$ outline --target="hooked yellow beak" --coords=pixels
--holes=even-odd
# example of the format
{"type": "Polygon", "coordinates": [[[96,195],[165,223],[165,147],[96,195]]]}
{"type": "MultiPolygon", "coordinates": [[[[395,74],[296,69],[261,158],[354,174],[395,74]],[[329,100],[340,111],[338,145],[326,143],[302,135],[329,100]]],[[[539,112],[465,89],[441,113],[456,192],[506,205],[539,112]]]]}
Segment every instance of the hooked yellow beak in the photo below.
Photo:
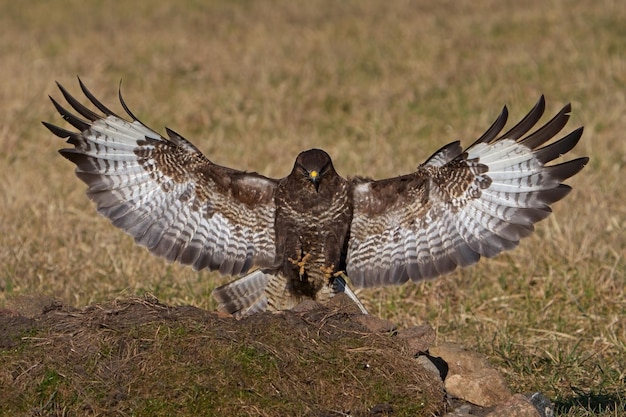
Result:
{"type": "Polygon", "coordinates": [[[315,188],[316,192],[319,191],[320,180],[319,173],[318,171],[314,170],[313,170],[309,172],[309,176],[308,178],[313,184],[315,188]]]}

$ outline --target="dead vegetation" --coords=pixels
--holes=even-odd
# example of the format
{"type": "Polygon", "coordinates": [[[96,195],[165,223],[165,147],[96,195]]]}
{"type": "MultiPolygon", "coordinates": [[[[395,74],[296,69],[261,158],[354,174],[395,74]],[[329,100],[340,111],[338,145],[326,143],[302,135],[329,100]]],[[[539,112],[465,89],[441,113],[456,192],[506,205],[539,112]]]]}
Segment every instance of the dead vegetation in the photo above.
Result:
{"type": "Polygon", "coordinates": [[[314,308],[296,313],[262,314],[240,321],[193,307],[170,307],[150,298],[120,300],[79,310],[65,307],[46,298],[28,298],[24,303],[41,313],[26,317],[13,310],[0,313],[0,380],[5,388],[0,393],[3,415],[217,415],[362,416],[391,414],[401,416],[430,416],[445,410],[443,383],[437,376],[424,371],[403,342],[391,333],[374,333],[357,319],[364,317],[346,308],[314,308]]]}

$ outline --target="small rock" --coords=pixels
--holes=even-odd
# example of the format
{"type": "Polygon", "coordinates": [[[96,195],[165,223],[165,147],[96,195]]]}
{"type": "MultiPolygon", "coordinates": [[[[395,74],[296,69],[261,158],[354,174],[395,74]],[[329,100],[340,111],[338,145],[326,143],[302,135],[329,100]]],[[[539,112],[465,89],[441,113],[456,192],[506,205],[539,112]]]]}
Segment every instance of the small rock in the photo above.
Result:
{"type": "Polygon", "coordinates": [[[465,404],[444,415],[443,417],[460,417],[471,416],[472,414],[472,409],[470,405],[466,404],[465,404]]]}
{"type": "Polygon", "coordinates": [[[512,394],[508,388],[504,379],[497,370],[492,367],[484,357],[476,352],[472,352],[453,344],[445,344],[430,348],[430,355],[441,358],[449,365],[448,373],[444,382],[447,393],[452,396],[459,398],[482,407],[490,407],[503,402],[510,398],[512,394]]]}
{"type": "Polygon", "coordinates": [[[448,408],[450,411],[442,417],[478,417],[476,416],[484,417],[487,413],[486,409],[473,404],[467,402],[457,398],[448,398],[448,408]]]}
{"type": "Polygon", "coordinates": [[[537,392],[527,395],[529,399],[535,406],[539,412],[542,417],[554,417],[554,406],[550,400],[541,392],[537,392]]]}
{"type": "Polygon", "coordinates": [[[438,378],[441,378],[441,373],[440,371],[435,364],[431,361],[427,355],[419,355],[416,359],[419,364],[421,365],[428,371],[438,378]]]}
{"type": "Polygon", "coordinates": [[[520,394],[515,394],[507,401],[497,406],[494,410],[489,413],[486,417],[541,417],[541,416],[537,409],[530,399],[520,394]]]}
{"type": "Polygon", "coordinates": [[[426,325],[417,326],[405,329],[399,329],[397,335],[398,339],[404,340],[410,353],[416,355],[428,351],[429,347],[434,343],[436,335],[434,330],[430,325],[424,324],[426,325]]]}

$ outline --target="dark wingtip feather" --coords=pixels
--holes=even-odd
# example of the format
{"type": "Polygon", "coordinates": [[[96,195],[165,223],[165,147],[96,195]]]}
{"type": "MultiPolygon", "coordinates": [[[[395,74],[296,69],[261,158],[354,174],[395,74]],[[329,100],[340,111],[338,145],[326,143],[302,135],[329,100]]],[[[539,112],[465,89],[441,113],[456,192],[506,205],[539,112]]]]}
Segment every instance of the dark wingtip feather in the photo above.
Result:
{"type": "Polygon", "coordinates": [[[568,185],[564,184],[559,184],[558,186],[552,189],[547,190],[539,191],[536,198],[548,207],[552,204],[564,198],[572,191],[572,187],[568,185]]]}
{"type": "Polygon", "coordinates": [[[139,121],[138,119],[129,108],[123,98],[121,87],[122,87],[122,80],[120,80],[118,91],[118,94],[119,100],[125,112],[135,121],[139,121]]]}
{"type": "Polygon", "coordinates": [[[55,108],[63,118],[65,120],[80,131],[84,131],[90,128],[90,124],[89,123],[81,119],[70,112],[62,106],[53,98],[49,96],[49,97],[55,108]]]}
{"type": "Polygon", "coordinates": [[[101,116],[89,109],[83,105],[77,100],[58,82],[56,82],[57,86],[68,103],[80,114],[84,117],[93,122],[101,118],[101,116]]]}
{"type": "Polygon", "coordinates": [[[66,148],[58,151],[62,156],[76,165],[75,173],[81,180],[87,184],[96,179],[101,177],[97,163],[92,159],[85,155],[82,151],[72,148],[66,148]]]}
{"type": "Polygon", "coordinates": [[[59,127],[50,123],[44,121],[40,122],[49,130],[54,134],[59,137],[64,138],[68,138],[74,135],[75,132],[70,131],[59,127]]]}
{"type": "Polygon", "coordinates": [[[561,139],[535,151],[535,155],[540,162],[544,164],[553,160],[565,154],[575,147],[582,135],[583,131],[583,127],[579,127],[561,139]]]}
{"type": "Polygon", "coordinates": [[[120,117],[108,108],[97,99],[87,88],[80,78],[81,77],[77,77],[79,82],[80,87],[83,92],[93,105],[95,106],[107,116],[114,116],[120,118],[120,117]]]}
{"type": "Polygon", "coordinates": [[[517,124],[507,132],[499,138],[514,139],[518,139],[526,133],[536,124],[543,114],[545,110],[545,100],[544,95],[541,95],[539,99],[535,105],[523,119],[517,124]]]}
{"type": "Polygon", "coordinates": [[[492,141],[501,131],[507,122],[509,113],[508,112],[507,106],[504,106],[500,114],[496,120],[492,124],[487,131],[470,146],[471,147],[479,143],[488,143],[492,141]]]}
{"type": "Polygon", "coordinates": [[[589,159],[588,157],[583,157],[562,163],[561,164],[544,167],[544,170],[549,173],[550,177],[559,181],[562,181],[571,177],[581,171],[587,163],[589,159]]]}
{"type": "Polygon", "coordinates": [[[77,163],[75,162],[79,159],[84,158],[84,154],[80,151],[74,148],[68,148],[64,149],[57,150],[62,156],[71,161],[77,163]]]}
{"type": "Polygon", "coordinates": [[[533,133],[518,142],[532,149],[534,149],[553,138],[558,132],[560,132],[567,123],[569,119],[571,110],[571,105],[567,104],[549,121],[543,126],[533,133]]]}

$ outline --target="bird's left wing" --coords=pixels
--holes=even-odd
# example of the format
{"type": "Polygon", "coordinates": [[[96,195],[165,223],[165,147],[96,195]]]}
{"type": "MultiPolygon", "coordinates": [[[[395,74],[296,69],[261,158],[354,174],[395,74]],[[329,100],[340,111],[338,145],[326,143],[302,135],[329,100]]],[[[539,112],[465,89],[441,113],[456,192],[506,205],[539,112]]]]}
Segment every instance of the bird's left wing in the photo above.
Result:
{"type": "Polygon", "coordinates": [[[570,151],[581,137],[582,128],[577,129],[558,141],[542,147],[564,127],[569,117],[570,105],[566,106],[551,120],[531,134],[526,135],[542,116],[546,104],[542,96],[535,108],[512,129],[500,136],[508,115],[506,107],[488,131],[464,152],[458,142],[449,143],[434,154],[412,174],[379,181],[353,179],[354,210],[347,255],[347,275],[356,287],[366,287],[405,283],[409,278],[415,281],[449,273],[458,266],[466,266],[477,262],[481,256],[491,257],[518,244],[519,240],[533,232],[534,224],[551,213],[550,205],[566,196],[571,189],[560,182],[580,171],[589,158],[581,158],[551,166],[544,165],[570,151]]]}
{"type": "Polygon", "coordinates": [[[267,267],[273,265],[275,254],[274,220],[275,212],[274,197],[277,181],[254,173],[247,173],[220,166],[211,162],[192,144],[173,131],[167,129],[168,138],[163,137],[140,122],[130,111],[120,95],[121,104],[132,120],[128,121],[118,116],[102,104],[80,83],[83,93],[103,115],[84,106],[59,85],[64,98],[81,117],[75,115],[51,98],[56,110],[78,131],[70,131],[43,121],[45,127],[75,147],[60,150],[60,154],[76,164],[76,175],[88,185],[87,195],[96,203],[98,211],[135,238],[136,242],[146,247],[154,254],[201,269],[206,268],[230,275],[245,273],[253,266],[267,267]]]}

